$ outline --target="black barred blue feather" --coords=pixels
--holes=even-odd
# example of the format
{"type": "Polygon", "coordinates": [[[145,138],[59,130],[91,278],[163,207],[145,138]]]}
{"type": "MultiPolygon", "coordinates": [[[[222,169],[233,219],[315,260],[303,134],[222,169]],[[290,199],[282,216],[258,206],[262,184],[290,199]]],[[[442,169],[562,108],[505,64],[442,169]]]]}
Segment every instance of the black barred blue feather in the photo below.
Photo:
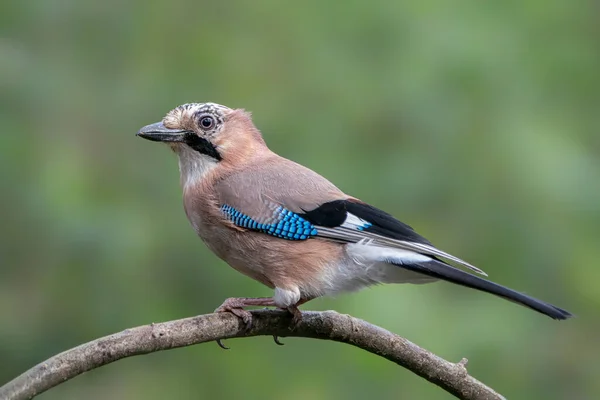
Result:
{"type": "Polygon", "coordinates": [[[273,216],[264,221],[259,222],[228,205],[222,205],[221,210],[231,222],[240,227],[262,232],[277,237],[289,240],[304,240],[316,236],[318,233],[317,229],[308,221],[296,214],[280,206],[273,208],[273,216]]]}

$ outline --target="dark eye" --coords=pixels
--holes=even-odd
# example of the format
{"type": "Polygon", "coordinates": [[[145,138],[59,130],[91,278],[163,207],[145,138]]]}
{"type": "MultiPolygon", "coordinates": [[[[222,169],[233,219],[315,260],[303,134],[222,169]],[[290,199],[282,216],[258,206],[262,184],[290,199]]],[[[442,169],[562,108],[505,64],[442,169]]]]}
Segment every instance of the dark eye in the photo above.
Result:
{"type": "Polygon", "coordinates": [[[209,129],[213,127],[215,123],[215,121],[213,117],[209,116],[202,116],[200,120],[200,126],[204,129],[209,129]]]}

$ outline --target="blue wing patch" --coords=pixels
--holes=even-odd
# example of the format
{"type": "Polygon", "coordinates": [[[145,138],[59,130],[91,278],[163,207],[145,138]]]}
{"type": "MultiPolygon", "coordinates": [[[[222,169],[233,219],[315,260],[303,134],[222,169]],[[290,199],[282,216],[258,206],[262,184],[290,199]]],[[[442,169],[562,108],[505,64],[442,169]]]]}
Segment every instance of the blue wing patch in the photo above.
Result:
{"type": "Polygon", "coordinates": [[[316,236],[318,232],[312,224],[297,214],[290,211],[278,205],[273,211],[273,216],[264,222],[259,222],[227,205],[222,205],[221,210],[229,220],[238,226],[266,233],[270,235],[289,240],[304,240],[316,236]]]}

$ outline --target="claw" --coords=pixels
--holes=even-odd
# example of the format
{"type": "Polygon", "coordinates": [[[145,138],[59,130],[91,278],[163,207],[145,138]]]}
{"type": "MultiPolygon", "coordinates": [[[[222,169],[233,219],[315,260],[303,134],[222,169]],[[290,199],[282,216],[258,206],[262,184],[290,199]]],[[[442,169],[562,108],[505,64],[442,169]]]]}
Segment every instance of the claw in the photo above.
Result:
{"type": "Polygon", "coordinates": [[[216,342],[218,345],[220,347],[225,350],[229,350],[230,348],[226,346],[222,343],[222,339],[217,339],[216,342]]]}
{"type": "Polygon", "coordinates": [[[274,341],[277,345],[281,346],[286,345],[280,341],[278,336],[277,335],[273,335],[273,339],[274,341]]]}

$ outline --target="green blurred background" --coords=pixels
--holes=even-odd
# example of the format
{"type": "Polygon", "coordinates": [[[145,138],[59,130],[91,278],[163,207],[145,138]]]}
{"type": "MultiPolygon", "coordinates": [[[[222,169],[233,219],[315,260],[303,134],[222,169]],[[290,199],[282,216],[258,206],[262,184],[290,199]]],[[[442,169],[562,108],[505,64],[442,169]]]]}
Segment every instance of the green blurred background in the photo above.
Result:
{"type": "MultiPolygon", "coordinates": [[[[386,210],[409,223],[443,249],[482,267],[494,280],[566,308],[578,317],[561,323],[494,297],[448,284],[389,286],[309,303],[304,309],[333,309],[374,322],[454,362],[467,356],[471,374],[512,399],[592,399],[600,396],[600,271],[598,258],[600,214],[600,4],[596,1],[347,1],[342,3],[261,1],[11,1],[0,5],[0,384],[50,356],[81,343],[134,326],[210,312],[228,296],[269,296],[270,290],[237,273],[210,253],[193,233],[182,210],[176,158],[167,148],[134,137],[137,130],[181,103],[211,101],[250,110],[272,149],[321,173],[349,193],[386,210]]],[[[447,393],[396,365],[344,344],[289,338],[281,348],[267,337],[228,341],[230,352],[209,344],[123,360],[72,380],[39,397],[45,399],[183,399],[216,398],[278,399],[451,398],[447,393]]]]}

